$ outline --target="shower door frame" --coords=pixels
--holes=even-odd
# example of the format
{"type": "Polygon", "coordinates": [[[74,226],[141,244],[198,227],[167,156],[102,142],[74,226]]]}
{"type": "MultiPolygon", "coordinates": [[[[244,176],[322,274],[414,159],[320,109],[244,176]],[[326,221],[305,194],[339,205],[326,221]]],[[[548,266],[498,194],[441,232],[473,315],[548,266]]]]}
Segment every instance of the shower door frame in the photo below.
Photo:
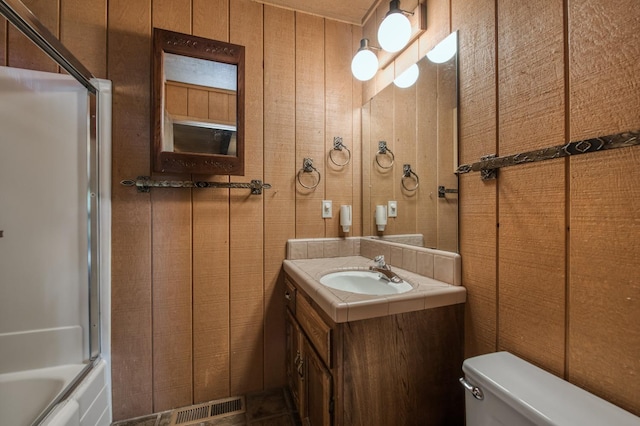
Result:
{"type": "Polygon", "coordinates": [[[100,288],[101,266],[99,261],[101,257],[100,224],[100,190],[99,123],[100,90],[98,85],[92,82],[97,80],[88,70],[37,18],[20,0],[0,0],[0,12],[5,18],[83,86],[87,91],[88,119],[87,158],[87,177],[88,181],[87,196],[87,221],[88,273],[87,279],[88,287],[88,312],[89,358],[85,367],[58,397],[50,403],[47,409],[35,420],[34,424],[41,422],[58,403],[68,398],[82,380],[94,367],[101,354],[102,329],[100,315],[100,288]]]}

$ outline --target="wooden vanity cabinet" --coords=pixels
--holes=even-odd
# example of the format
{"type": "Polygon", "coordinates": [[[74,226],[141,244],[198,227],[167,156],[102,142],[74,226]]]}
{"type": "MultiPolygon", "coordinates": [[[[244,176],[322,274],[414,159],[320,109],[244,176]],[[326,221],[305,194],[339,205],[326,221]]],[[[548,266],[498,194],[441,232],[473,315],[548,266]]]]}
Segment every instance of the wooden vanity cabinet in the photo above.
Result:
{"type": "Polygon", "coordinates": [[[333,397],[332,392],[333,380],[326,363],[330,359],[331,337],[331,329],[311,306],[304,295],[299,294],[289,279],[285,279],[286,286],[285,297],[287,306],[286,319],[286,367],[288,384],[295,404],[305,425],[331,426],[332,422],[332,405],[333,397]],[[326,356],[321,357],[317,352],[316,347],[320,347],[326,356]]]}
{"type": "Polygon", "coordinates": [[[463,304],[459,304],[342,323],[334,323],[290,277],[285,274],[288,384],[304,425],[316,426],[386,426],[390,425],[453,426],[464,424],[464,394],[459,382],[463,357],[463,304]]]}

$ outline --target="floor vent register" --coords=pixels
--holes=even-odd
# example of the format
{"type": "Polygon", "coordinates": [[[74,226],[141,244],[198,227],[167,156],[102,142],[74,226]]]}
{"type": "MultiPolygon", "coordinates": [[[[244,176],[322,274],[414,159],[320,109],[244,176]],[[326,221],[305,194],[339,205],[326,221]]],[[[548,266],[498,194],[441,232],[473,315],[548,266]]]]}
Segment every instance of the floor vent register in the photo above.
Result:
{"type": "Polygon", "coordinates": [[[184,408],[174,410],[171,417],[170,426],[186,426],[212,419],[220,418],[245,412],[245,404],[244,397],[233,397],[209,402],[184,408]]]}

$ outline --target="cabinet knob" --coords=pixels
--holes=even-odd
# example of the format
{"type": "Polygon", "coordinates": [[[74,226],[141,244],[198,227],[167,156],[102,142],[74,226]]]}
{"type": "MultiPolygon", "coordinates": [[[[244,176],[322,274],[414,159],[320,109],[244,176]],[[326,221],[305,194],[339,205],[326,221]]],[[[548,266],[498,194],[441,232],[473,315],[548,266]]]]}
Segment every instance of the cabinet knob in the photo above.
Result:
{"type": "Polygon", "coordinates": [[[289,291],[287,291],[289,290],[285,291],[285,299],[290,300],[291,300],[291,295],[289,291]]]}

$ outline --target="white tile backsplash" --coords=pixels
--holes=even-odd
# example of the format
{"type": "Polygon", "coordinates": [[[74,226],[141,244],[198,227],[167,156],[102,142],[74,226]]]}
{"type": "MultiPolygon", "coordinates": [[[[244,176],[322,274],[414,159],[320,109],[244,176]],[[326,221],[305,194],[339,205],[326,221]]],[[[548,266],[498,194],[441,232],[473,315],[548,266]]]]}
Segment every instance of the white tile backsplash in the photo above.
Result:
{"type": "MultiPolygon", "coordinates": [[[[357,256],[362,256],[372,259],[379,255],[385,256],[385,261],[390,265],[453,285],[461,285],[461,256],[456,253],[410,245],[367,237],[349,237],[344,238],[293,239],[287,241],[287,259],[293,260],[306,259],[357,256]]],[[[422,236],[417,236],[413,239],[409,236],[405,236],[405,241],[416,240],[421,240],[422,236]]]]}

